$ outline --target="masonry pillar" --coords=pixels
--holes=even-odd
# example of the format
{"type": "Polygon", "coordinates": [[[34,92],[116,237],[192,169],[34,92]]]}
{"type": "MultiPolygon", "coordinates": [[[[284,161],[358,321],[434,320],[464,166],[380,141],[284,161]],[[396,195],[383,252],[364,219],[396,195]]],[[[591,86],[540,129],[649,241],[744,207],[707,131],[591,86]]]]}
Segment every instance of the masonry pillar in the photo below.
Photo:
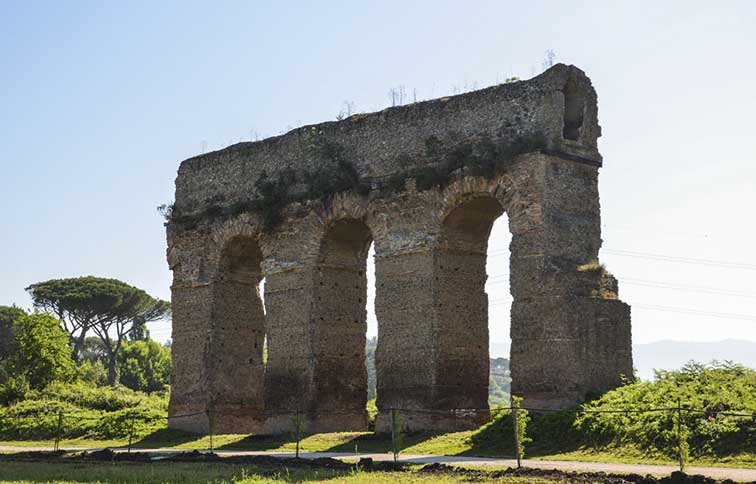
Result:
{"type": "Polygon", "coordinates": [[[617,300],[617,281],[597,263],[601,243],[597,166],[553,156],[533,155],[528,158],[527,174],[518,190],[527,203],[513,204],[509,222],[512,234],[510,270],[513,301],[511,316],[511,348],[512,393],[525,398],[525,405],[538,408],[565,408],[621,384],[622,376],[632,377],[632,362],[629,306],[617,300]]]}
{"type": "Polygon", "coordinates": [[[212,289],[209,283],[173,281],[172,289],[172,317],[173,321],[172,336],[172,372],[168,427],[196,433],[206,432],[209,428],[207,416],[207,382],[208,376],[205,357],[207,350],[212,294],[212,289]]]}
{"type": "Polygon", "coordinates": [[[266,433],[282,433],[292,431],[294,417],[306,411],[312,395],[311,388],[312,360],[310,350],[310,338],[309,329],[312,280],[312,272],[301,266],[297,265],[286,269],[266,272],[265,296],[267,313],[267,348],[268,356],[265,377],[265,407],[267,418],[266,433]]]}
{"type": "Polygon", "coordinates": [[[266,300],[268,312],[268,362],[266,372],[266,411],[268,415],[267,433],[291,432],[294,418],[300,415],[305,432],[325,432],[367,430],[366,400],[367,378],[365,362],[366,308],[367,279],[366,274],[366,258],[371,239],[370,232],[362,221],[351,219],[332,223],[308,225],[308,220],[300,221],[301,240],[293,235],[287,241],[276,241],[277,259],[271,260],[266,275],[266,300]]]}
{"type": "Polygon", "coordinates": [[[260,278],[260,253],[256,240],[237,238],[223,245],[215,258],[206,232],[189,231],[183,234],[173,236],[169,254],[174,272],[174,283],[172,287],[173,329],[173,387],[169,409],[169,427],[201,433],[208,432],[212,423],[213,431],[220,433],[251,433],[260,431],[264,420],[263,407],[263,371],[262,351],[264,334],[264,313],[258,289],[260,278]]]}
{"type": "Polygon", "coordinates": [[[251,238],[235,238],[227,242],[222,251],[220,265],[212,283],[213,300],[207,358],[208,373],[207,384],[209,396],[208,404],[213,420],[213,431],[219,433],[259,433],[263,428],[265,418],[263,390],[264,374],[263,350],[265,334],[265,314],[259,287],[262,277],[260,266],[263,256],[256,240],[251,238]]]}
{"type": "Polygon", "coordinates": [[[437,417],[430,411],[435,407],[433,399],[433,384],[437,345],[434,297],[430,289],[433,277],[434,255],[432,250],[419,248],[390,253],[380,253],[377,247],[376,262],[376,315],[378,322],[378,338],[376,352],[377,390],[377,404],[379,411],[376,424],[376,431],[386,432],[391,430],[391,410],[397,411],[406,427],[410,429],[432,428],[431,422],[437,417]]]}

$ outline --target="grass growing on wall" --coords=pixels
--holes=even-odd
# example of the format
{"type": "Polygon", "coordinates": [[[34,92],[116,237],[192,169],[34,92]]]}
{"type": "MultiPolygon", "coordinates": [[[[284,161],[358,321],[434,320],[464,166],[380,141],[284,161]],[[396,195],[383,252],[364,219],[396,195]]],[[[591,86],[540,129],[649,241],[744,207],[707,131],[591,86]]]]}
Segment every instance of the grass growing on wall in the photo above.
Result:
{"type": "Polygon", "coordinates": [[[372,192],[377,196],[387,196],[406,190],[409,181],[413,181],[417,190],[423,191],[445,187],[454,177],[462,175],[481,176],[491,179],[504,171],[513,163],[516,156],[546,148],[545,138],[538,133],[521,137],[513,141],[497,141],[485,135],[475,137],[450,145],[434,136],[425,139],[425,151],[413,157],[405,153],[398,155],[396,164],[403,169],[384,179],[375,179],[359,177],[354,160],[350,159],[342,145],[313,133],[306,141],[306,153],[314,167],[300,173],[290,167],[285,168],[275,175],[262,174],[255,182],[256,196],[248,201],[225,204],[222,196],[215,197],[201,213],[189,215],[182,214],[180,208],[173,205],[161,205],[158,210],[170,224],[188,229],[206,219],[230,217],[247,212],[258,213],[262,218],[264,229],[271,230],[282,221],[282,213],[287,205],[297,202],[324,201],[337,194],[351,191],[365,197],[372,192]],[[420,161],[424,166],[412,167],[413,159],[420,161]]]}

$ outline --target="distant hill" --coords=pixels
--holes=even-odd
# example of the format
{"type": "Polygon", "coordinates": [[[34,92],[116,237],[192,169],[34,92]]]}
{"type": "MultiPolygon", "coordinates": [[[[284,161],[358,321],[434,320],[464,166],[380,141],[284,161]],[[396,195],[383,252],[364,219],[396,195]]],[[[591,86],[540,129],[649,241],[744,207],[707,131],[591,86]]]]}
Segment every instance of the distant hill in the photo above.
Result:
{"type": "Polygon", "coordinates": [[[666,340],[652,343],[634,345],[634,364],[640,377],[644,380],[653,380],[653,369],[663,369],[667,370],[678,369],[691,360],[704,363],[713,360],[725,361],[729,360],[756,369],[756,342],[729,339],[717,342],[686,342],[666,340]]]}
{"type": "MultiPolygon", "coordinates": [[[[651,343],[634,345],[634,365],[642,380],[653,380],[653,369],[671,370],[680,368],[690,360],[706,363],[715,360],[723,361],[728,360],[756,369],[756,342],[741,340],[728,339],[717,342],[690,342],[665,340],[651,343]]],[[[510,343],[490,343],[490,354],[491,358],[502,357],[509,357],[510,343]]]]}

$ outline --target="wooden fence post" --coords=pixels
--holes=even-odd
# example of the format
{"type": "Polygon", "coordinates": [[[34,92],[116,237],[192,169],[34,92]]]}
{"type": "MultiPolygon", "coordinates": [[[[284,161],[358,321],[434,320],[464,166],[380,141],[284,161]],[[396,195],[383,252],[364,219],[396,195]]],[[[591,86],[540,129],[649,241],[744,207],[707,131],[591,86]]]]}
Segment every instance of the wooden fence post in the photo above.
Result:
{"type": "Polygon", "coordinates": [[[517,469],[521,468],[521,455],[520,448],[521,448],[519,432],[518,423],[518,408],[514,403],[511,408],[513,424],[514,439],[515,451],[515,455],[517,463],[517,469]]]}

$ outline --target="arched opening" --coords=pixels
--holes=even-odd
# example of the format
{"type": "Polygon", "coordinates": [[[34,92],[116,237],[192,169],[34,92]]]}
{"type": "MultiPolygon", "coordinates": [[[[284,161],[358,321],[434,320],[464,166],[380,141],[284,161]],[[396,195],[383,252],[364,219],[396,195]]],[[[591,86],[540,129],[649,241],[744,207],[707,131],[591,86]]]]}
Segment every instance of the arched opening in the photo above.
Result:
{"type": "MultiPolygon", "coordinates": [[[[463,201],[448,214],[443,223],[442,232],[442,245],[436,263],[436,272],[439,302],[438,306],[440,331],[439,350],[440,357],[437,368],[436,401],[440,408],[458,411],[468,409],[469,421],[461,426],[476,426],[488,419],[490,365],[489,352],[489,308],[493,309],[498,321],[509,296],[503,293],[507,285],[487,286],[495,288],[495,296],[490,298],[486,291],[488,279],[487,264],[489,239],[494,223],[503,213],[502,205],[492,196],[476,196],[463,201]]],[[[507,254],[497,247],[496,255],[507,254]]]]}
{"type": "Polygon", "coordinates": [[[375,353],[377,348],[378,332],[378,324],[375,309],[375,286],[376,282],[375,269],[375,244],[373,241],[369,248],[367,258],[367,313],[366,336],[366,350],[365,363],[367,374],[367,391],[368,413],[377,411],[375,407],[375,402],[377,399],[377,372],[375,358],[375,353]]]}
{"type": "Polygon", "coordinates": [[[574,79],[569,79],[562,90],[564,96],[563,131],[563,138],[576,141],[579,139],[581,129],[583,124],[585,102],[584,98],[577,85],[574,79]]]}
{"type": "Polygon", "coordinates": [[[312,365],[313,376],[309,412],[316,414],[308,416],[314,424],[310,430],[326,431],[367,429],[366,407],[368,387],[366,364],[367,298],[367,258],[372,239],[371,231],[361,219],[342,219],[329,224],[321,244],[315,278],[315,306],[312,337],[313,360],[312,365]]]}
{"type": "Polygon", "coordinates": [[[208,406],[215,414],[216,431],[226,430],[237,433],[258,431],[263,422],[264,390],[264,373],[263,350],[265,335],[265,311],[260,289],[262,253],[256,239],[238,236],[230,240],[222,251],[218,273],[213,285],[212,325],[209,340],[210,373],[207,378],[209,391],[208,406]]]}
{"type": "Polygon", "coordinates": [[[489,237],[488,244],[486,268],[487,278],[485,289],[488,296],[489,361],[489,395],[488,402],[491,407],[510,404],[511,392],[511,383],[510,360],[511,338],[510,334],[512,297],[510,290],[510,245],[512,237],[509,227],[509,218],[505,213],[494,221],[489,237]]]}
{"type": "MultiPolygon", "coordinates": [[[[263,277],[260,282],[258,292],[260,296],[262,304],[262,308],[264,315],[267,315],[267,310],[265,298],[266,290],[265,292],[266,284],[266,279],[263,277]]],[[[262,358],[263,366],[267,366],[268,348],[268,344],[267,331],[263,341],[263,349],[262,358]]]]}

